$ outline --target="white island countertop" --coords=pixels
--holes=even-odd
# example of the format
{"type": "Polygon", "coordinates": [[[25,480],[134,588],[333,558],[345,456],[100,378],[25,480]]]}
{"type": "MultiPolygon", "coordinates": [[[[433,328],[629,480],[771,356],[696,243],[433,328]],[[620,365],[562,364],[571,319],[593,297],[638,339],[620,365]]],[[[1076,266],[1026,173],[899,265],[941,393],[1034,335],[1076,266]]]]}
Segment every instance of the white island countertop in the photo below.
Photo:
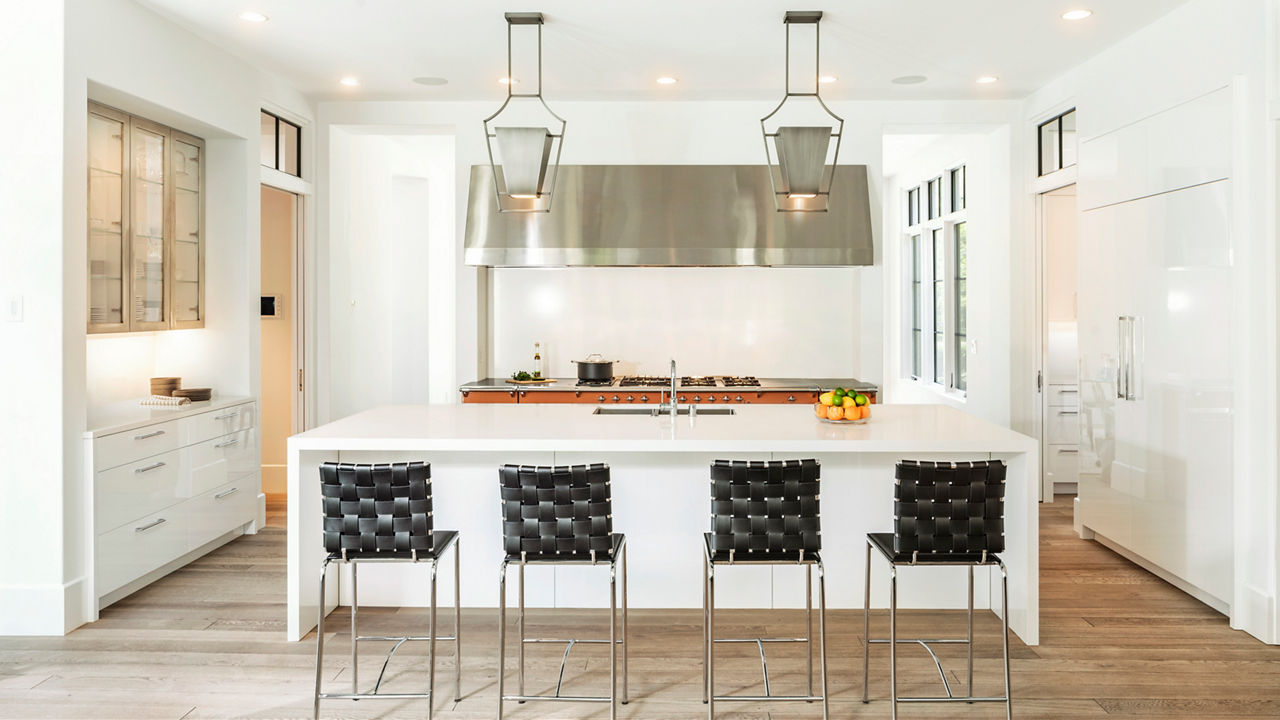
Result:
{"type": "Polygon", "coordinates": [[[875,405],[868,423],[843,425],[820,422],[810,406],[734,405],[735,415],[681,416],[673,423],[669,416],[629,415],[594,415],[596,405],[570,404],[384,406],[353,415],[289,438],[289,447],[296,450],[318,449],[422,451],[551,451],[738,452],[857,452],[910,453],[1023,452],[1035,450],[1035,440],[945,405],[875,405]]]}

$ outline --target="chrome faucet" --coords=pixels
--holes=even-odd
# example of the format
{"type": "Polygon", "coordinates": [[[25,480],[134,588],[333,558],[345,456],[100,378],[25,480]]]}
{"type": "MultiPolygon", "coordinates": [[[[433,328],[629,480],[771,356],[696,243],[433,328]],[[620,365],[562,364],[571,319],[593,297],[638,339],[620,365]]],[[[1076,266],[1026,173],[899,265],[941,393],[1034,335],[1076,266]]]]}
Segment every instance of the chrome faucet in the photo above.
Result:
{"type": "Polygon", "coordinates": [[[671,369],[670,402],[669,401],[670,411],[673,419],[678,416],[677,387],[677,368],[676,361],[672,358],[670,367],[671,369]]]}

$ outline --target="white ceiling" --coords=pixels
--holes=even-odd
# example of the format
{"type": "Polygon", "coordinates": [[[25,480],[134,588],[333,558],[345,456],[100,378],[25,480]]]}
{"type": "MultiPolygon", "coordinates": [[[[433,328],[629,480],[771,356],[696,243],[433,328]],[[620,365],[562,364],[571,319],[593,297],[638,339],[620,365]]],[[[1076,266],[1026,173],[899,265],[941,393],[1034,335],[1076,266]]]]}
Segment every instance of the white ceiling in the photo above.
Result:
{"type": "MultiPolygon", "coordinates": [[[[515,4],[485,0],[136,0],[260,67],[278,73],[312,98],[480,100],[500,98],[505,92],[496,80],[506,74],[504,11],[542,10],[547,18],[544,33],[545,94],[549,100],[601,99],[758,100],[780,97],[783,77],[783,12],[789,9],[821,9],[827,12],[822,25],[822,71],[840,80],[821,89],[827,99],[1007,98],[1024,96],[1178,5],[1184,0],[850,0],[795,3],[775,0],[648,0],[642,3],[613,0],[556,0],[515,4]],[[1061,19],[1062,12],[1079,6],[1094,10],[1093,18],[1072,22],[1061,19]],[[269,22],[253,25],[236,17],[248,8],[269,15],[269,22]],[[448,85],[425,88],[410,81],[417,76],[447,77],[448,85]],[[891,84],[892,77],[925,74],[927,83],[908,86],[891,84]],[[343,88],[337,81],[348,74],[361,79],[359,88],[343,88]],[[663,74],[680,78],[675,86],[658,86],[654,80],[663,74]],[[999,76],[998,84],[976,85],[976,77],[989,74],[999,76]]],[[[534,74],[517,66],[514,75],[534,74]]]]}

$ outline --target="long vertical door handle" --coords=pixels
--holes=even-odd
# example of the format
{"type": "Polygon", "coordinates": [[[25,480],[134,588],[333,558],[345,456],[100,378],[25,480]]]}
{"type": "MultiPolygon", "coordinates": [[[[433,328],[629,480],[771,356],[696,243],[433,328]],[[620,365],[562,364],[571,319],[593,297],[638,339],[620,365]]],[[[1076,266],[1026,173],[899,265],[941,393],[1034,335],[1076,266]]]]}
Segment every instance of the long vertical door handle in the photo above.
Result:
{"type": "Polygon", "coordinates": [[[1126,329],[1127,321],[1125,316],[1118,316],[1117,354],[1116,397],[1123,400],[1127,395],[1125,385],[1127,377],[1127,368],[1126,357],[1128,345],[1126,335],[1126,329]]]}

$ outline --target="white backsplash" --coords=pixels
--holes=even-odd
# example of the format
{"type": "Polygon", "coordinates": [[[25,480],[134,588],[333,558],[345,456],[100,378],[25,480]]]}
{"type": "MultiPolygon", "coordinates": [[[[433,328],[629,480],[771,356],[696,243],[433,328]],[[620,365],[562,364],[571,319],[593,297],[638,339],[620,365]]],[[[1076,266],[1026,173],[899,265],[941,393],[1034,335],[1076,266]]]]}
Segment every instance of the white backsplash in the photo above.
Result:
{"type": "Polygon", "coordinates": [[[539,341],[549,376],[576,377],[575,361],[597,352],[615,363],[614,374],[668,374],[670,359],[676,358],[681,375],[734,374],[767,377],[859,377],[861,316],[858,301],[859,268],[748,268],[499,268],[492,271],[491,377],[505,377],[517,370],[532,370],[534,343],[539,341]]]}

